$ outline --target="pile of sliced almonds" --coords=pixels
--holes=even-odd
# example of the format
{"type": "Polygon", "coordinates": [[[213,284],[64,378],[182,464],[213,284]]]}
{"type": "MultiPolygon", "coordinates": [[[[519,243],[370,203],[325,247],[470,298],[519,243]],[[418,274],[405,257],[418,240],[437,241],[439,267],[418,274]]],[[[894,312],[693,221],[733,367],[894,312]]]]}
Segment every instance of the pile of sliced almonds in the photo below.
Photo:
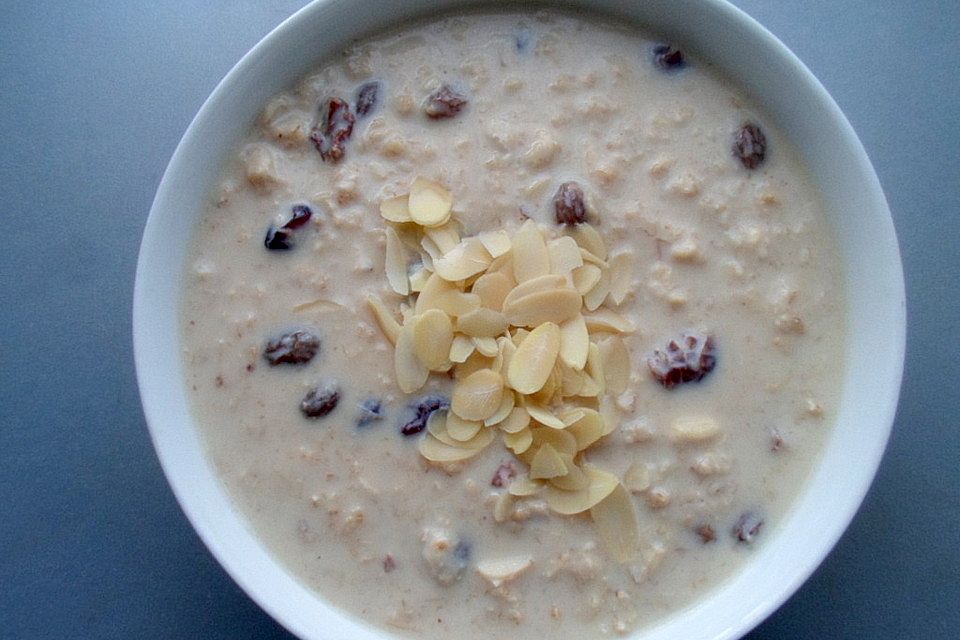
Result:
{"type": "Polygon", "coordinates": [[[512,234],[503,229],[464,238],[451,214],[453,200],[449,191],[435,182],[417,177],[408,194],[382,201],[379,213],[390,223],[386,228],[386,275],[392,290],[408,299],[399,306],[402,322],[376,297],[368,302],[385,336],[395,345],[396,382],[404,393],[418,392],[432,372],[451,374],[455,380],[449,410],[432,413],[418,450],[429,461],[442,464],[470,459],[491,444],[499,431],[506,447],[529,466],[529,474],[518,476],[507,489],[512,497],[542,495],[554,512],[567,515],[590,511],[612,556],[621,561],[632,559],[639,543],[633,503],[618,477],[586,463],[583,452],[617,427],[610,415],[600,411],[602,395],[622,393],[630,381],[630,355],[621,336],[635,330],[629,320],[604,304],[620,305],[629,291],[630,254],[610,256],[598,232],[587,223],[564,227],[558,238],[528,219],[512,234]]]}

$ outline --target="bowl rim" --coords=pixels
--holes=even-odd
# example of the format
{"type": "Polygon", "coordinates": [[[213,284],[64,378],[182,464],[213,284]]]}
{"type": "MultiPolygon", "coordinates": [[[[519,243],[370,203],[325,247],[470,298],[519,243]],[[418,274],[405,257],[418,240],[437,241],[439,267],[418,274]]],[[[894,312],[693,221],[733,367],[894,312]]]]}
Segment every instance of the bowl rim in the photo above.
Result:
{"type": "MultiPolygon", "coordinates": [[[[192,476],[185,472],[170,444],[170,421],[164,387],[170,381],[161,379],[155,368],[157,322],[150,275],[164,248],[162,219],[169,216],[169,195],[176,187],[178,169],[183,166],[192,149],[200,143],[200,131],[240,77],[258,70],[270,50],[281,47],[297,28],[326,10],[350,5],[352,0],[313,0],[269,32],[236,63],[204,102],[178,144],[160,182],[143,234],[137,265],[133,305],[133,344],[137,378],[144,413],[154,448],[174,495],[197,534],[232,579],[262,608],[289,631],[302,638],[342,637],[345,629],[350,637],[375,639],[393,636],[329,605],[287,573],[285,577],[298,583],[285,592],[265,590],[259,573],[271,563],[250,565],[250,558],[231,549],[238,542],[236,530],[224,536],[205,515],[212,506],[210,496],[199,496],[191,489],[192,476]],[[289,597],[295,597],[299,603],[311,602],[345,625],[329,637],[310,616],[291,614],[289,597]]],[[[724,0],[689,0],[688,4],[698,4],[709,14],[737,25],[761,43],[776,60],[795,74],[797,81],[840,130],[875,207],[878,237],[886,244],[880,249],[889,260],[885,284],[888,299],[880,301],[890,330],[882,387],[889,392],[878,400],[870,447],[857,459],[861,470],[838,510],[832,512],[811,552],[803,556],[804,563],[751,606],[742,608],[733,621],[695,637],[726,639],[742,636],[781,606],[822,563],[853,519],[873,481],[892,430],[902,378],[906,344],[906,307],[902,264],[892,217],[878,178],[857,135],[831,96],[795,54],[748,14],[724,0]]],[[[572,2],[544,3],[562,8],[603,5],[603,11],[628,12],[629,0],[580,0],[572,2]]],[[[408,19],[422,15],[426,0],[408,0],[401,11],[408,19]]],[[[444,11],[492,3],[467,0],[442,1],[444,11]]],[[[671,637],[657,632],[670,626],[669,619],[643,631],[643,637],[671,637]]],[[[672,614],[671,620],[698,607],[702,597],[693,605],[672,614]]],[[[718,585],[704,598],[712,599],[720,589],[718,585]]]]}

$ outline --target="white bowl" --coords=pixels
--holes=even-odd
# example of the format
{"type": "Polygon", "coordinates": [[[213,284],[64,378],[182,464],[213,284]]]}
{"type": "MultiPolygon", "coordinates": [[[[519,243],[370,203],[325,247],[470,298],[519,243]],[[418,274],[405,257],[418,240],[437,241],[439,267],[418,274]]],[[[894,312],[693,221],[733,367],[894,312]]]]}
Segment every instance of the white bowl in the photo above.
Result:
{"type": "MultiPolygon", "coordinates": [[[[746,633],[785,601],[822,561],[852,519],[876,471],[892,425],[901,378],[905,343],[905,303],[901,261],[891,217],[874,171],[854,131],[827,92],[797,58],[762,26],[723,0],[581,0],[572,4],[622,15],[711,61],[762,106],[799,148],[823,192],[839,240],[845,272],[848,310],[846,355],[837,366],[847,365],[837,422],[818,466],[784,522],[741,571],[696,603],[637,635],[649,640],[734,638],[746,633]]],[[[302,585],[268,554],[237,513],[204,452],[188,403],[181,360],[178,313],[186,250],[204,199],[213,187],[222,162],[271,96],[289,87],[311,67],[358,36],[393,26],[406,19],[469,4],[466,0],[319,0],[295,14],[263,39],[226,76],[200,110],[174,153],[157,193],[142,240],[134,296],[133,323],[136,366],[144,410],[161,464],[183,509],[207,547],[242,588],[271,615],[299,637],[315,639],[383,639],[389,634],[345,615],[302,585]]]]}

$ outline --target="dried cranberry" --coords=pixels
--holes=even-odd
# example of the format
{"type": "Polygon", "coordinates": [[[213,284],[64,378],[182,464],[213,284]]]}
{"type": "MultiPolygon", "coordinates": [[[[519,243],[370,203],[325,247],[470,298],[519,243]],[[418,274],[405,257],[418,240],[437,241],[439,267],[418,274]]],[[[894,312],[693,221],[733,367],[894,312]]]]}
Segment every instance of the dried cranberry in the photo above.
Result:
{"type": "Polygon", "coordinates": [[[442,119],[451,118],[460,113],[463,108],[467,105],[467,101],[466,97],[445,84],[428,96],[424,110],[427,116],[432,119],[442,119]]]}
{"type": "Polygon", "coordinates": [[[368,398],[359,404],[359,415],[356,421],[357,427],[362,427],[366,426],[372,422],[381,420],[383,417],[383,410],[381,401],[376,398],[368,398]]]}
{"type": "Polygon", "coordinates": [[[277,228],[271,224],[266,234],[264,242],[265,247],[270,250],[288,250],[292,248],[292,238],[293,234],[291,230],[284,228],[277,228]]]}
{"type": "Polygon", "coordinates": [[[665,351],[657,350],[647,359],[648,366],[656,379],[667,389],[682,383],[698,381],[705,377],[715,367],[714,342],[712,336],[697,333],[685,332],[678,338],[670,340],[665,351]]]}
{"type": "Polygon", "coordinates": [[[696,532],[704,544],[707,544],[716,540],[716,533],[713,527],[709,524],[702,524],[696,528],[696,532]]]}
{"type": "Polygon", "coordinates": [[[498,467],[491,481],[491,485],[495,487],[502,487],[508,484],[510,480],[517,476],[517,471],[513,464],[509,463],[504,463],[498,467]]]}
{"type": "Polygon", "coordinates": [[[320,347],[320,339],[311,333],[303,330],[296,330],[268,341],[264,350],[264,357],[271,365],[286,364],[300,364],[308,362],[316,355],[320,347]]]}
{"type": "Polygon", "coordinates": [[[401,433],[406,436],[414,435],[421,432],[426,427],[426,423],[431,414],[435,411],[440,410],[444,410],[449,408],[449,400],[441,396],[433,395],[429,395],[421,398],[409,408],[413,411],[413,418],[403,424],[400,428],[401,433]]]}
{"type": "Polygon", "coordinates": [[[653,55],[654,63],[663,70],[674,70],[679,69],[685,66],[685,58],[682,51],[668,44],[659,44],[653,47],[653,55]]]}
{"type": "Polygon", "coordinates": [[[766,152],[766,139],[760,127],[753,123],[745,123],[735,134],[733,146],[733,153],[747,169],[755,169],[764,161],[766,152]]]}
{"type": "Polygon", "coordinates": [[[339,98],[331,98],[328,103],[326,115],[322,122],[313,128],[310,137],[321,156],[323,160],[339,161],[344,156],[346,143],[352,133],[355,118],[348,104],[339,98]]]}
{"type": "Polygon", "coordinates": [[[301,410],[307,417],[314,418],[324,417],[333,411],[336,407],[339,401],[339,391],[338,386],[334,383],[330,382],[311,390],[302,401],[300,405],[301,410]]]}
{"type": "Polygon", "coordinates": [[[586,210],[583,191],[577,182],[566,182],[561,184],[553,198],[556,223],[561,224],[579,224],[586,221],[586,210]]]}
{"type": "Polygon", "coordinates": [[[369,114],[376,106],[379,98],[380,82],[373,81],[361,85],[356,94],[356,107],[355,109],[357,116],[361,118],[369,114]]]}
{"type": "Polygon", "coordinates": [[[745,512],[739,518],[732,531],[737,541],[748,544],[752,542],[759,533],[764,523],[758,516],[751,512],[745,512]]]}

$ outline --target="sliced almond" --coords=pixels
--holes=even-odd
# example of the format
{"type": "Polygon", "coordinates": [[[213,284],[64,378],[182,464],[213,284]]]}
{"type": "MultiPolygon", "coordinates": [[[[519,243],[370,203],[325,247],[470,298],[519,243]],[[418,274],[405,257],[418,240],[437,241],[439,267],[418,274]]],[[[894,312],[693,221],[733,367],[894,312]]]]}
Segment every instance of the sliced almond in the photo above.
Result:
{"type": "Polygon", "coordinates": [[[493,259],[477,238],[471,237],[463,240],[442,256],[434,259],[434,271],[441,277],[451,282],[464,280],[485,270],[493,259]]]}
{"type": "Polygon", "coordinates": [[[529,414],[524,407],[517,407],[515,406],[504,420],[499,423],[499,427],[505,434],[515,434],[521,432],[529,426],[531,419],[529,414]]]}
{"type": "Polygon", "coordinates": [[[608,435],[618,428],[621,420],[620,413],[616,407],[614,399],[610,396],[604,396],[600,402],[599,412],[601,416],[603,424],[603,436],[608,435]]]}
{"type": "Polygon", "coordinates": [[[489,369],[482,369],[461,380],[455,385],[451,400],[451,408],[454,413],[466,420],[482,421],[492,416],[499,409],[503,394],[503,379],[501,375],[489,369]]]}
{"type": "Polygon", "coordinates": [[[503,438],[504,444],[516,455],[523,455],[529,448],[533,441],[531,430],[526,428],[516,433],[504,433],[503,438]]]}
{"type": "Polygon", "coordinates": [[[471,338],[458,333],[454,337],[450,347],[449,360],[455,363],[462,363],[466,361],[475,350],[475,346],[471,338]]]}
{"type": "Polygon", "coordinates": [[[587,326],[588,332],[592,334],[605,332],[612,333],[621,333],[628,334],[633,333],[636,329],[632,322],[622,315],[609,309],[601,308],[590,314],[584,314],[584,318],[587,326]]]}
{"type": "Polygon", "coordinates": [[[601,270],[601,276],[598,282],[587,293],[583,295],[583,304],[589,311],[593,311],[600,307],[608,296],[611,282],[608,270],[601,270]]]}
{"type": "Polygon", "coordinates": [[[547,242],[547,248],[550,260],[550,273],[565,276],[583,265],[583,260],[578,246],[574,240],[566,235],[547,242]]]}
{"type": "Polygon", "coordinates": [[[600,356],[607,392],[618,395],[624,392],[629,384],[631,369],[629,352],[623,340],[615,335],[598,341],[597,345],[600,356]]]}
{"type": "Polygon", "coordinates": [[[617,561],[623,563],[634,560],[639,553],[640,543],[639,529],[635,507],[629,492],[624,488],[622,484],[618,484],[608,496],[591,508],[590,512],[593,520],[596,524],[602,540],[609,555],[617,561]]]}
{"type": "Polygon", "coordinates": [[[497,339],[498,351],[493,368],[501,373],[505,374],[507,368],[511,359],[517,348],[511,339],[506,336],[502,336],[497,339]]]}
{"type": "MultiPolygon", "coordinates": [[[[486,337],[495,338],[503,334],[507,328],[507,322],[504,314],[489,308],[481,307],[459,317],[457,323],[457,331],[472,337],[486,337]]],[[[584,324],[584,335],[586,335],[586,328],[584,324]]]]}
{"type": "Polygon", "coordinates": [[[420,389],[426,381],[430,372],[417,356],[414,347],[414,327],[411,321],[402,326],[398,334],[395,351],[395,371],[397,384],[404,393],[413,393],[420,389]]]}
{"type": "Polygon", "coordinates": [[[625,299],[631,288],[633,261],[633,257],[631,253],[627,252],[619,252],[610,259],[610,275],[611,279],[610,298],[614,305],[620,305],[625,299]]]}
{"type": "Polygon", "coordinates": [[[452,446],[442,442],[429,433],[420,440],[418,447],[421,454],[427,460],[438,463],[446,463],[466,460],[478,454],[479,450],[456,446],[452,446]]]}
{"type": "Polygon", "coordinates": [[[501,311],[503,306],[504,300],[514,287],[513,280],[505,274],[497,272],[492,274],[488,272],[480,276],[473,284],[471,292],[479,296],[482,307],[497,311],[501,311]]]}
{"type": "Polygon", "coordinates": [[[478,238],[490,255],[494,258],[504,255],[510,251],[512,246],[512,240],[509,234],[504,230],[499,230],[495,231],[486,231],[478,234],[478,238]]]}
{"type": "Polygon", "coordinates": [[[519,475],[512,480],[508,488],[508,494],[518,497],[528,497],[538,494],[542,489],[542,484],[532,481],[527,475],[519,475]]]}
{"type": "Polygon", "coordinates": [[[400,325],[389,310],[385,307],[380,299],[370,295],[367,299],[368,305],[378,325],[386,338],[395,346],[400,330],[400,325]]]}
{"type": "Polygon", "coordinates": [[[538,292],[569,288],[569,282],[566,276],[554,274],[548,274],[546,275],[531,279],[517,285],[510,290],[503,301],[503,305],[510,304],[520,298],[538,292]]]}
{"type": "Polygon", "coordinates": [[[594,264],[603,270],[609,269],[609,265],[606,261],[601,259],[585,249],[581,247],[580,252],[584,263],[594,264]]]}
{"type": "Polygon", "coordinates": [[[392,197],[381,201],[379,209],[381,216],[388,221],[396,223],[407,223],[412,221],[408,207],[408,195],[404,194],[399,196],[392,197]]]}
{"type": "Polygon", "coordinates": [[[499,347],[496,339],[492,337],[474,337],[472,338],[478,352],[488,357],[495,358],[499,353],[499,347]]]}
{"type": "Polygon", "coordinates": [[[606,261],[607,257],[607,249],[601,237],[594,227],[588,223],[573,225],[566,225],[566,233],[574,239],[578,245],[592,254],[601,260],[606,261]]]}
{"type": "Polygon", "coordinates": [[[542,406],[528,402],[524,405],[531,418],[540,424],[555,429],[564,429],[566,426],[561,419],[542,406]]]}
{"type": "Polygon", "coordinates": [[[596,265],[587,263],[583,265],[572,272],[572,277],[575,289],[582,295],[585,295],[595,287],[600,282],[602,274],[601,268],[596,265]]]}
{"type": "Polygon", "coordinates": [[[568,397],[578,395],[583,386],[584,376],[581,371],[575,370],[564,364],[561,365],[561,391],[562,395],[568,397]]]}
{"type": "Polygon", "coordinates": [[[613,492],[619,484],[618,477],[589,465],[585,465],[583,471],[590,478],[590,483],[586,488],[579,491],[566,491],[550,486],[546,487],[544,494],[549,507],[555,512],[565,515],[571,515],[589,510],[613,492]]]}
{"type": "Polygon", "coordinates": [[[582,383],[579,391],[575,395],[579,397],[588,398],[594,398],[602,394],[602,385],[586,372],[581,372],[581,381],[582,383]]]}
{"type": "Polygon", "coordinates": [[[533,559],[528,555],[495,559],[485,559],[478,561],[476,567],[477,573],[488,581],[492,587],[497,588],[506,583],[516,579],[533,565],[533,559]]]}
{"type": "Polygon", "coordinates": [[[494,521],[498,523],[506,522],[510,517],[513,511],[513,507],[516,500],[511,494],[505,492],[498,495],[494,503],[494,521]]]}
{"type": "Polygon", "coordinates": [[[560,324],[560,349],[559,356],[561,361],[570,368],[577,370],[583,369],[586,363],[589,349],[589,334],[583,315],[578,314],[572,318],[560,324]]]}
{"type": "Polygon", "coordinates": [[[453,324],[447,314],[438,309],[430,309],[415,318],[413,322],[413,331],[414,351],[424,366],[431,370],[437,370],[443,368],[449,361],[449,355],[454,337],[453,324]]]}
{"type": "Polygon", "coordinates": [[[528,280],[550,273],[550,259],[542,236],[535,222],[528,219],[517,232],[513,239],[513,274],[519,284],[528,280]]]}
{"type": "Polygon", "coordinates": [[[580,312],[582,301],[580,294],[570,287],[560,289],[536,292],[511,301],[505,301],[503,311],[509,323],[515,326],[534,327],[547,322],[559,324],[574,317],[580,312]]]}
{"type": "Polygon", "coordinates": [[[598,384],[599,388],[598,394],[603,394],[605,391],[605,380],[602,361],[599,350],[596,344],[591,342],[589,345],[588,358],[584,371],[589,375],[592,380],[598,384]]]}
{"type": "Polygon", "coordinates": [[[411,185],[408,202],[408,206],[410,217],[413,221],[425,227],[435,227],[443,225],[449,220],[453,201],[451,193],[439,183],[423,178],[417,177],[411,185]]]}
{"type": "Polygon", "coordinates": [[[393,290],[397,293],[404,296],[410,294],[410,286],[407,268],[407,256],[402,243],[393,227],[387,226],[385,229],[386,245],[385,270],[388,282],[393,290]]]}
{"type": "Polygon", "coordinates": [[[449,222],[439,227],[427,228],[424,229],[425,237],[429,238],[439,250],[441,255],[448,253],[459,244],[461,240],[459,232],[454,222],[449,222]]]}
{"type": "Polygon", "coordinates": [[[511,359],[507,371],[507,381],[510,387],[523,394],[530,394],[540,390],[550,376],[559,352],[560,344],[560,330],[556,324],[548,322],[542,324],[535,329],[524,339],[511,359]]]}
{"type": "Polygon", "coordinates": [[[533,458],[530,469],[530,478],[535,480],[538,479],[548,479],[562,476],[567,474],[567,468],[555,449],[548,443],[539,447],[533,458]]]}
{"type": "Polygon", "coordinates": [[[466,360],[464,363],[456,364],[454,370],[454,378],[459,381],[465,379],[478,371],[485,369],[491,369],[495,363],[495,359],[484,355],[478,351],[474,351],[466,360]]]}
{"type": "Polygon", "coordinates": [[[484,421],[484,426],[497,426],[508,418],[515,406],[515,394],[506,390],[503,394],[500,405],[495,413],[484,421]]]}
{"type": "Polygon", "coordinates": [[[568,472],[566,475],[553,478],[550,480],[550,484],[555,487],[567,491],[579,491],[587,488],[590,482],[590,477],[577,465],[573,462],[573,457],[568,454],[559,454],[561,459],[567,467],[568,472]]]}
{"type": "Polygon", "coordinates": [[[578,411],[582,413],[581,417],[571,423],[567,430],[575,439],[578,451],[583,451],[600,439],[604,434],[604,426],[602,417],[597,411],[587,408],[578,408],[578,411]]]}
{"type": "Polygon", "coordinates": [[[514,283],[516,282],[513,271],[513,256],[512,251],[498,257],[493,260],[487,270],[487,274],[500,273],[507,277],[510,281],[514,283]]]}
{"type": "Polygon", "coordinates": [[[427,432],[441,442],[450,446],[457,447],[462,446],[460,442],[452,438],[449,433],[447,425],[449,416],[452,415],[447,411],[434,411],[428,417],[426,424],[426,428],[427,432]]]}
{"type": "Polygon", "coordinates": [[[685,417],[674,420],[671,425],[670,432],[671,439],[678,442],[701,442],[712,438],[719,434],[720,430],[720,424],[715,420],[708,417],[685,417]]]}
{"type": "Polygon", "coordinates": [[[550,444],[557,452],[574,456],[577,452],[577,443],[575,437],[571,434],[564,430],[560,430],[544,427],[538,427],[531,429],[534,442],[536,446],[541,446],[545,444],[550,444]]]}
{"type": "MultiPolygon", "coordinates": [[[[446,422],[446,429],[449,437],[458,442],[466,442],[474,438],[483,426],[482,422],[476,421],[464,420],[452,411],[447,413],[446,422]]],[[[435,414],[440,412],[434,412],[435,414]]]]}
{"type": "Polygon", "coordinates": [[[409,281],[410,291],[413,293],[418,293],[422,291],[427,281],[432,273],[433,270],[423,265],[409,276],[409,281]]]}

